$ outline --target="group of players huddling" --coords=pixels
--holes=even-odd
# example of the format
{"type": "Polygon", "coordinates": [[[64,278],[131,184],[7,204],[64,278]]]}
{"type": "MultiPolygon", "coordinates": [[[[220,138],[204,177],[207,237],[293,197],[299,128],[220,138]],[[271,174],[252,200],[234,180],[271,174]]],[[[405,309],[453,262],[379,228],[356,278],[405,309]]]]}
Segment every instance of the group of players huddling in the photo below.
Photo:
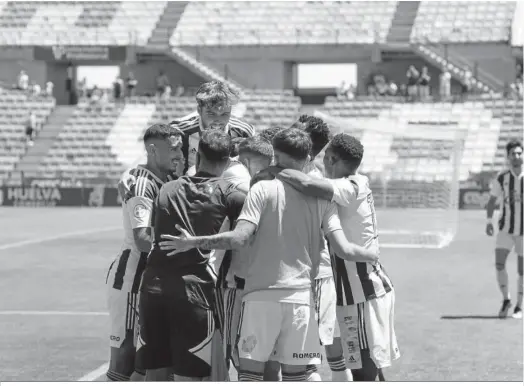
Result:
{"type": "Polygon", "coordinates": [[[111,358],[107,378],[114,381],[137,380],[218,381],[227,380],[230,363],[236,367],[239,381],[318,381],[323,345],[333,381],[371,381],[384,378],[381,369],[389,366],[400,355],[394,330],[395,293],[391,281],[379,261],[378,233],[373,198],[367,178],[357,173],[365,149],[357,139],[347,134],[330,135],[328,126],[318,118],[304,115],[289,128],[270,128],[255,134],[251,125],[230,115],[239,95],[225,84],[213,81],[202,85],[196,95],[197,109],[195,113],[167,124],[156,124],[148,128],[143,137],[148,161],[127,171],[118,184],[123,200],[124,245],[120,254],[110,266],[106,281],[111,322],[111,358]],[[314,159],[325,149],[323,161],[314,159]],[[325,177],[318,166],[323,163],[325,177]]]}

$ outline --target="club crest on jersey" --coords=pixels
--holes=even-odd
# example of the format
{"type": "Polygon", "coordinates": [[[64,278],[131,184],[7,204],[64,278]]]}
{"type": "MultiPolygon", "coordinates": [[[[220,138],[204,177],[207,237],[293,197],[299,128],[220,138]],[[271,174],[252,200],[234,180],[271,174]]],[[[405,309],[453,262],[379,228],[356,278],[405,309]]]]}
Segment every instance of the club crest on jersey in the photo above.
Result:
{"type": "Polygon", "coordinates": [[[133,213],[135,218],[140,219],[142,218],[146,215],[147,211],[147,210],[144,205],[140,204],[137,204],[134,208],[133,213]]]}

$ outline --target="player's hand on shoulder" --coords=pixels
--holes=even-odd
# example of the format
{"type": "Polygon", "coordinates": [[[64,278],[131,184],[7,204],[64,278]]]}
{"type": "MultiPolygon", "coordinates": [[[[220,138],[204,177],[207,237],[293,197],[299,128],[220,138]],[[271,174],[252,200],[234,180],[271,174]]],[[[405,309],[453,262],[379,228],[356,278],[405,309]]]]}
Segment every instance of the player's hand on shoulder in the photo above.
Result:
{"type": "Polygon", "coordinates": [[[191,236],[189,232],[177,224],[176,229],[180,231],[180,235],[177,236],[162,234],[161,237],[164,241],[159,242],[160,249],[164,251],[169,251],[166,256],[172,256],[178,253],[186,251],[194,248],[193,243],[195,237],[191,236]]]}
{"type": "Polygon", "coordinates": [[[119,181],[117,186],[118,192],[123,202],[125,202],[134,195],[133,191],[134,186],[136,182],[136,178],[128,172],[126,172],[119,181]]]}
{"type": "Polygon", "coordinates": [[[488,223],[486,226],[486,233],[488,236],[492,236],[494,233],[494,227],[492,223],[488,223]]]}

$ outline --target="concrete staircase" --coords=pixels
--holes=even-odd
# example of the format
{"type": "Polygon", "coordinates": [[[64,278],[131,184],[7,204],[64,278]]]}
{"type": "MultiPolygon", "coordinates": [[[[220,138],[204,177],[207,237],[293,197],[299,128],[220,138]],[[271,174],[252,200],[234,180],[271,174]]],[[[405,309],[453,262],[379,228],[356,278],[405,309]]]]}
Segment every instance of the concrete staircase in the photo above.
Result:
{"type": "Polygon", "coordinates": [[[431,46],[419,44],[413,44],[412,47],[415,53],[416,53],[430,63],[434,65],[442,70],[446,68],[448,69],[452,77],[461,82],[464,81],[468,72],[472,75],[473,85],[473,89],[484,93],[502,91],[503,85],[500,81],[479,67],[476,71],[476,76],[474,76],[475,72],[474,64],[465,58],[448,51],[447,60],[444,48],[437,46],[431,46]]]}
{"type": "Polygon", "coordinates": [[[387,43],[406,43],[410,41],[410,37],[413,25],[420,5],[420,1],[397,1],[397,7],[387,38],[387,43]]]}
{"type": "Polygon", "coordinates": [[[186,7],[189,2],[181,2],[169,1],[162,15],[157,23],[147,44],[147,46],[154,49],[165,50],[169,50],[169,42],[174,30],[176,27],[186,7]]]}
{"type": "Polygon", "coordinates": [[[47,154],[55,141],[67,122],[73,114],[76,108],[75,106],[56,106],[53,112],[49,117],[47,122],[38,134],[33,147],[29,148],[28,152],[24,155],[15,167],[14,172],[16,174],[23,172],[25,177],[37,177],[38,173],[38,166],[40,162],[47,154]]]}

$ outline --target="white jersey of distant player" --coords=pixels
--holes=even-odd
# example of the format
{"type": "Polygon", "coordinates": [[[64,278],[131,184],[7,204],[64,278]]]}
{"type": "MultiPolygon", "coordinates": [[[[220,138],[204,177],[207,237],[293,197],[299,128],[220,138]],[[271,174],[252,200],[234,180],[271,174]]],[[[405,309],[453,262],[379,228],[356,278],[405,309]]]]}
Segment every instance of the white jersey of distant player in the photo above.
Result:
{"type": "Polygon", "coordinates": [[[135,178],[134,195],[126,201],[122,203],[122,213],[124,233],[124,240],[119,257],[110,271],[110,276],[107,282],[113,281],[113,288],[130,292],[134,292],[138,290],[141,274],[145,266],[147,256],[147,252],[141,252],[137,246],[134,238],[133,229],[152,227],[152,220],[153,204],[164,182],[147,169],[141,166],[138,166],[130,172],[135,178]]]}
{"type": "MultiPolygon", "coordinates": [[[[358,174],[350,177],[330,180],[334,191],[333,200],[337,205],[342,228],[348,241],[371,250],[379,251],[377,222],[372,191],[369,186],[368,177],[358,174]]],[[[382,268],[380,264],[374,266],[366,263],[356,263],[336,258],[337,304],[340,306],[358,304],[384,295],[392,290],[393,286],[389,278],[382,268]]]]}
{"type": "Polygon", "coordinates": [[[507,169],[498,174],[496,178],[492,181],[491,186],[490,195],[497,197],[500,204],[500,211],[498,225],[499,231],[504,232],[510,235],[523,236],[524,221],[523,217],[523,206],[524,184],[523,179],[524,173],[522,172],[518,175],[509,169],[507,169]]]}

